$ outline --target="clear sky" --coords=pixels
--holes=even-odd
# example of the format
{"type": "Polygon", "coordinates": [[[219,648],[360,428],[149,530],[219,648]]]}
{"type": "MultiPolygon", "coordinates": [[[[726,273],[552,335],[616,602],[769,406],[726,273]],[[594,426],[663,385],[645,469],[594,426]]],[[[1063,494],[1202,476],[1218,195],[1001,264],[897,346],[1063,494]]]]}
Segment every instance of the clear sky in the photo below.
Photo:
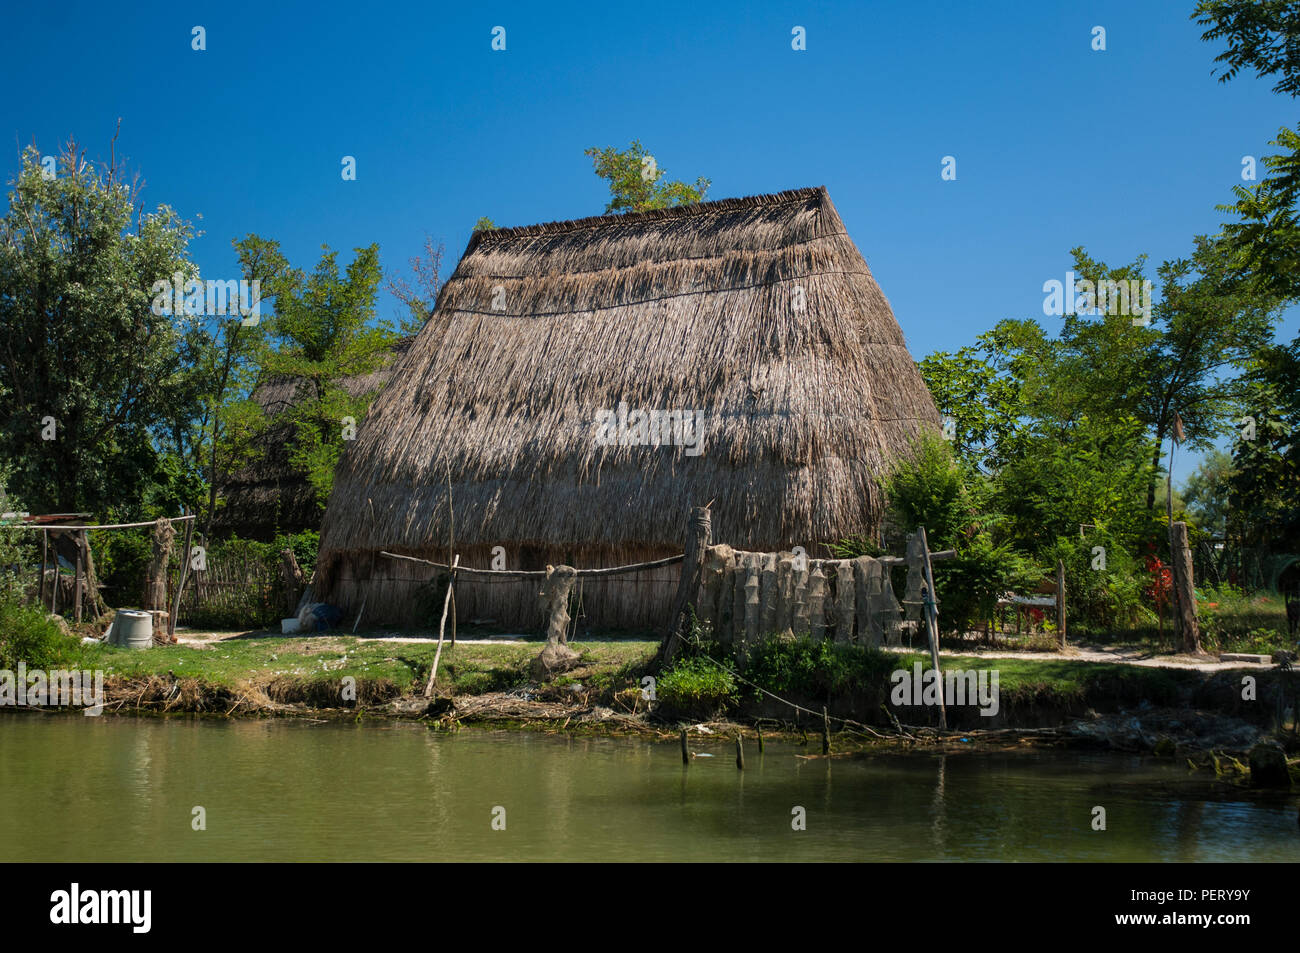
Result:
{"type": "MultiPolygon", "coordinates": [[[[7,90],[0,126],[13,145],[5,176],[13,175],[19,147],[34,142],[48,154],[73,135],[92,156],[105,157],[119,116],[118,157],[144,176],[146,202],[169,204],[204,232],[192,249],[206,278],[237,277],[231,239],[253,232],[279,240],[294,265],[313,266],[322,243],[345,250],[378,241],[385,269],[401,269],[428,233],[446,243],[448,274],[480,215],[510,226],[599,214],[608,195],[582,150],[640,139],[673,178],[711,177],[713,199],[824,184],[895,311],[915,356],[960,347],[1004,317],[1042,316],[1043,281],[1064,278],[1075,245],[1114,265],[1146,252],[1153,264],[1190,254],[1192,235],[1216,231],[1245,155],[1264,156],[1279,125],[1294,125],[1295,104],[1250,75],[1222,85],[1211,72],[1218,48],[1200,41],[1189,0],[999,0],[970,2],[527,4],[345,3],[325,1],[284,9],[270,3],[11,4],[0,76],[7,90]],[[356,157],[356,181],[341,179],[342,157],[356,157]],[[206,28],[206,51],[191,49],[194,26],[206,28]],[[940,178],[944,156],[956,158],[956,180],[940,178]],[[1106,28],[1106,51],[1092,50],[1094,26],[1106,28]],[[795,26],[806,30],[806,51],[790,48],[795,26]],[[506,51],[491,49],[495,26],[505,27],[506,51]]],[[[1290,339],[1298,327],[1293,311],[1279,333],[1290,339]]],[[[380,311],[396,317],[397,304],[385,295],[380,311]]]]}

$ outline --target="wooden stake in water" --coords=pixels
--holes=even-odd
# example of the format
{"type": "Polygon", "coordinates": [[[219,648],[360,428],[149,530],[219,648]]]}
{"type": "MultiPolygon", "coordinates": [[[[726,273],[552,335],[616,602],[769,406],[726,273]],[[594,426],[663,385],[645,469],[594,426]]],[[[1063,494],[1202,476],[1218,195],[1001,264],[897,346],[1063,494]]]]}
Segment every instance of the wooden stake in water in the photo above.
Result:
{"type": "Polygon", "coordinates": [[[831,750],[830,741],[830,730],[828,714],[826,706],[823,706],[822,750],[824,755],[829,755],[831,750]]]}
{"type": "Polygon", "coordinates": [[[736,764],[738,769],[742,771],[744,770],[744,759],[742,739],[738,732],[735,739],[736,751],[736,764]]]}
{"type": "Polygon", "coordinates": [[[761,726],[758,726],[757,733],[758,750],[761,756],[764,751],[764,741],[761,729],[761,726]]]}
{"type": "Polygon", "coordinates": [[[687,737],[687,731],[683,728],[680,733],[680,745],[683,764],[689,764],[690,760],[690,755],[687,737]]]}

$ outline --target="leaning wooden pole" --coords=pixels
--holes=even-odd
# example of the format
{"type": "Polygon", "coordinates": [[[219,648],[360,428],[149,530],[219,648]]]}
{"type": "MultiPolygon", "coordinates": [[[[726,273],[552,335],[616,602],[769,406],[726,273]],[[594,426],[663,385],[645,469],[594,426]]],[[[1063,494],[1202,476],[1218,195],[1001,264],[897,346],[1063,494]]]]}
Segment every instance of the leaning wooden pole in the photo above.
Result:
{"type": "Polygon", "coordinates": [[[197,520],[191,519],[186,522],[186,530],[181,553],[181,572],[172,606],[172,610],[168,620],[168,638],[169,642],[174,640],[174,633],[177,622],[181,600],[188,574],[191,558],[191,545],[194,525],[197,520]]]}
{"type": "Polygon", "coordinates": [[[935,591],[928,540],[924,526],[918,529],[923,559],[924,579],[926,590],[923,596],[932,663],[938,687],[938,696],[940,723],[942,729],[947,730],[946,709],[943,680],[939,657],[939,635],[935,591]]]}
{"type": "Polygon", "coordinates": [[[440,622],[439,633],[439,639],[435,656],[429,679],[425,687],[424,694],[426,698],[432,697],[434,687],[443,644],[444,635],[452,589],[451,579],[454,578],[454,573],[459,561],[458,553],[452,560],[449,580],[440,622]]]}

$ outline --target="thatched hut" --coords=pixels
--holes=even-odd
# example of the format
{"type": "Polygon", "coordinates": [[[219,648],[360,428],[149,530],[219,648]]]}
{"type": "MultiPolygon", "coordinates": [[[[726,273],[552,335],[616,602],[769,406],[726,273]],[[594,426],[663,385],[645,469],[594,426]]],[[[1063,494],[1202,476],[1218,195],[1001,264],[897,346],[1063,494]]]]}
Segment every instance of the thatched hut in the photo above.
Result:
{"type": "MultiPolygon", "coordinates": [[[[691,506],[712,502],[714,539],[754,551],[799,546],[820,555],[819,544],[877,529],[883,514],[879,477],[924,426],[938,426],[938,415],[888,303],[822,187],[661,210],[478,232],[439,297],[435,316],[419,334],[341,461],[324,519],[316,595],[353,610],[366,598],[366,621],[428,621],[420,584],[433,571],[378,555],[384,550],[445,562],[452,533],[463,565],[490,569],[494,546],[508,569],[537,569],[560,562],[583,568],[645,561],[681,552],[691,506]],[[702,437],[694,446],[674,412],[702,422],[702,437]]],[[[577,613],[595,626],[644,627],[662,623],[679,572],[673,567],[585,583],[577,613]]],[[[538,623],[534,584],[463,577],[456,588],[459,618],[487,617],[514,628],[538,623]]]]}
{"type": "MultiPolygon", "coordinates": [[[[291,463],[292,426],[285,412],[303,400],[309,384],[301,378],[279,377],[259,385],[251,395],[268,420],[268,426],[257,436],[254,461],[227,475],[218,485],[222,503],[214,518],[214,531],[219,535],[234,534],[245,538],[270,541],[280,532],[291,533],[320,528],[322,514],[321,505],[306,474],[291,463]]],[[[385,355],[382,365],[373,371],[344,379],[341,386],[354,397],[378,392],[389,380],[395,363],[409,348],[414,338],[398,340],[385,355]]]]}

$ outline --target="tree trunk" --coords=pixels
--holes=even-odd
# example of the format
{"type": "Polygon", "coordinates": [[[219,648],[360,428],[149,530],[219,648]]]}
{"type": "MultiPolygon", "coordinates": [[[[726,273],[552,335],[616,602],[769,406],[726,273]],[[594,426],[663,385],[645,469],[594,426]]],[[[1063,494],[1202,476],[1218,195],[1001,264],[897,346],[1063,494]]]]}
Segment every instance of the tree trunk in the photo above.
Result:
{"type": "Polygon", "coordinates": [[[1192,559],[1186,523],[1180,521],[1171,524],[1170,531],[1174,629],[1180,640],[1181,651],[1187,654],[1201,654],[1202,650],[1199,641],[1199,626],[1194,588],[1192,559]]]}
{"type": "Polygon", "coordinates": [[[167,518],[159,518],[155,523],[152,533],[152,546],[151,559],[146,574],[143,608],[147,610],[167,610],[167,595],[168,569],[175,533],[175,529],[167,518]]]}

